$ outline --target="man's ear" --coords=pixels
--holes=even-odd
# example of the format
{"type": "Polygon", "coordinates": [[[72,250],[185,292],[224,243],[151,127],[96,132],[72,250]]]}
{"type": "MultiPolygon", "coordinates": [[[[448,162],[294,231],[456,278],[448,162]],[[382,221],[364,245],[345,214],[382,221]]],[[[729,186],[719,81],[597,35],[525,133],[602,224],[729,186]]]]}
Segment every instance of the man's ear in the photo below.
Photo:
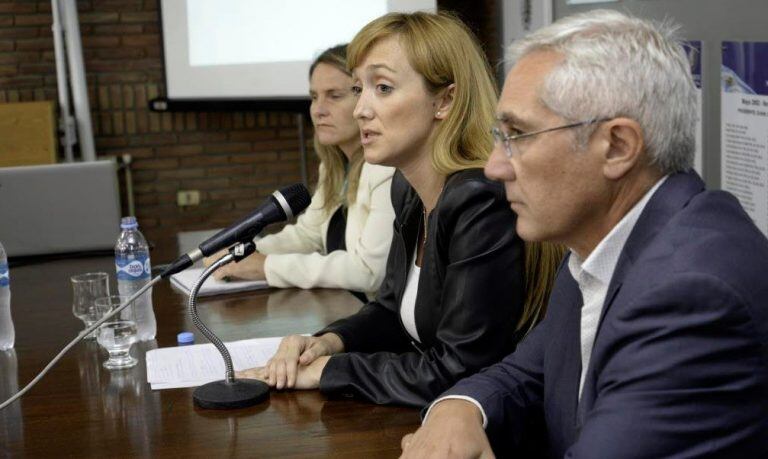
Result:
{"type": "Polygon", "coordinates": [[[618,180],[640,164],[642,160],[642,153],[645,148],[642,129],[637,121],[624,117],[612,119],[603,123],[598,130],[605,146],[607,142],[607,146],[603,154],[603,175],[610,180],[618,180]]]}
{"type": "Polygon", "coordinates": [[[454,99],[455,89],[455,83],[452,83],[443,89],[437,99],[436,104],[435,118],[441,120],[446,118],[451,107],[454,99]]]}

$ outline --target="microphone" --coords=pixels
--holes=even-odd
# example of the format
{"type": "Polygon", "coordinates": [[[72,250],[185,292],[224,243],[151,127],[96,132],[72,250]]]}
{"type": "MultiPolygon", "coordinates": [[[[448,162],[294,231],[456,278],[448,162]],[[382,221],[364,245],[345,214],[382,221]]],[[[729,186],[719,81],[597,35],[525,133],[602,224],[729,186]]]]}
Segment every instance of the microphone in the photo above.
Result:
{"type": "Polygon", "coordinates": [[[275,223],[289,220],[309,206],[311,199],[309,192],[303,184],[294,184],[275,191],[266,201],[250,214],[206,240],[195,249],[180,257],[165,268],[160,277],[165,278],[182,271],[204,257],[211,255],[236,243],[244,243],[250,241],[268,225],[275,223]]]}

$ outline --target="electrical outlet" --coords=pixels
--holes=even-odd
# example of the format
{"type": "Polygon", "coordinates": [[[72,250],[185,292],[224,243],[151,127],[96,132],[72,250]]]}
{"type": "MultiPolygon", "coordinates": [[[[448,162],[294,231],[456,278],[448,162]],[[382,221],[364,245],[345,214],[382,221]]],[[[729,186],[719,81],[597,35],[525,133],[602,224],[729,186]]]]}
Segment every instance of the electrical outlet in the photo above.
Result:
{"type": "Polygon", "coordinates": [[[177,192],[177,203],[179,207],[195,206],[200,204],[200,194],[199,190],[181,190],[177,192]]]}

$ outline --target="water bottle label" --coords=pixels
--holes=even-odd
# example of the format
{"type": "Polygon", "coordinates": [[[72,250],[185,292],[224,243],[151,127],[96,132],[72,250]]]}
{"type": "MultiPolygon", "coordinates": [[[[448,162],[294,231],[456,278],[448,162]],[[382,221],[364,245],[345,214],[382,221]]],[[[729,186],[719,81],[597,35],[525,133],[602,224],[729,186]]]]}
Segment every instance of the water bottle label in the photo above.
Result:
{"type": "Polygon", "coordinates": [[[151,275],[151,268],[149,256],[140,256],[135,258],[121,257],[116,257],[116,263],[117,280],[138,280],[149,279],[151,275]]]}
{"type": "Polygon", "coordinates": [[[0,264],[0,287],[8,287],[9,285],[9,271],[7,262],[2,264],[0,264]]]}

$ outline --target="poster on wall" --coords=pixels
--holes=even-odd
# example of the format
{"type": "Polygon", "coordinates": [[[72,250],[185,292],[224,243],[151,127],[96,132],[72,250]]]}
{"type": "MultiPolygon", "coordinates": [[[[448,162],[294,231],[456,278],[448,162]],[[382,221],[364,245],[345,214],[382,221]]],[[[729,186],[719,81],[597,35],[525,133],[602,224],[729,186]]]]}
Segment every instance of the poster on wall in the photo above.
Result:
{"type": "Polygon", "coordinates": [[[691,68],[693,79],[696,86],[697,119],[696,124],[696,146],[694,160],[694,168],[699,174],[703,176],[703,119],[702,96],[702,42],[698,40],[692,40],[686,42],[685,48],[691,68]]]}
{"type": "Polygon", "coordinates": [[[762,231],[768,236],[768,42],[723,42],[722,47],[721,90],[721,187],[737,196],[744,208],[762,231]]]}

